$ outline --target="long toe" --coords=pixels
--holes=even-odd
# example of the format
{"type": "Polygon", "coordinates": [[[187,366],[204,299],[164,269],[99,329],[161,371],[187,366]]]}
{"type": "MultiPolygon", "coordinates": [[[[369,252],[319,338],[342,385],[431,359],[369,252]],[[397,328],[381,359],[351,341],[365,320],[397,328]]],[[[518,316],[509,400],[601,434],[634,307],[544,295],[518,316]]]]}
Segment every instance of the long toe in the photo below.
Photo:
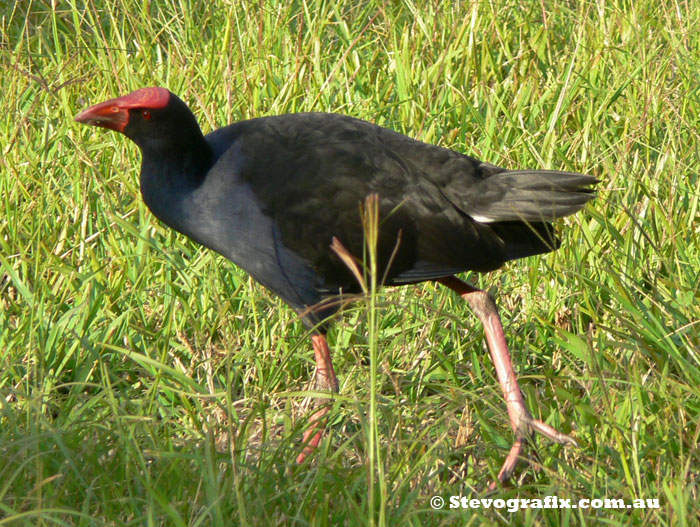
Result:
{"type": "Polygon", "coordinates": [[[304,433],[302,443],[303,447],[302,451],[298,456],[296,461],[299,465],[304,462],[306,458],[314,452],[321,440],[325,429],[326,420],[325,417],[329,410],[328,404],[326,404],[317,410],[310,419],[309,427],[304,433]]]}
{"type": "Polygon", "coordinates": [[[513,474],[519,460],[524,449],[525,443],[525,438],[517,438],[510,450],[508,455],[505,460],[501,469],[499,472],[497,481],[491,483],[488,489],[489,492],[494,490],[498,487],[499,483],[504,483],[510,479],[513,474]]]}
{"type": "Polygon", "coordinates": [[[528,426],[532,431],[540,434],[555,442],[566,445],[578,446],[577,442],[571,436],[564,434],[547,424],[539,420],[531,419],[528,424],[528,426]]]}

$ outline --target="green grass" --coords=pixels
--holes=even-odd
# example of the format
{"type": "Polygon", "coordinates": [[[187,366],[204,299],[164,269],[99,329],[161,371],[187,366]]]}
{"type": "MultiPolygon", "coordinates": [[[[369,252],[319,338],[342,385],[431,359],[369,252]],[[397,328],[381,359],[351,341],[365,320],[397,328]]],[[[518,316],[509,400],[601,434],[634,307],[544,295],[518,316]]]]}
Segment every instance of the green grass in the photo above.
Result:
{"type": "Polygon", "coordinates": [[[468,2],[362,1],[216,2],[49,1],[0,2],[0,170],[0,526],[245,525],[491,525],[562,526],[597,525],[698,525],[700,451],[700,227],[698,166],[700,118],[700,3],[678,1],[468,2]],[[144,207],[138,191],[139,152],[125,137],[77,125],[71,119],[83,107],[149,84],[168,87],[191,105],[205,132],[243,118],[309,110],[343,112],[512,168],[561,168],[594,174],[602,179],[599,196],[586,210],[561,224],[564,244],[556,253],[515,262],[490,275],[466,277],[496,295],[525,396],[534,414],[577,438],[581,448],[563,448],[538,439],[512,485],[496,492],[496,498],[659,498],[659,510],[432,510],[430,496],[481,495],[498,471],[513,437],[479,322],[456,295],[432,285],[383,290],[368,303],[360,302],[340,317],[330,335],[341,391],[330,415],[330,432],[310,465],[293,464],[308,414],[302,404],[314,366],[308,335],[291,310],[232,265],[159,224],[144,207]]]}

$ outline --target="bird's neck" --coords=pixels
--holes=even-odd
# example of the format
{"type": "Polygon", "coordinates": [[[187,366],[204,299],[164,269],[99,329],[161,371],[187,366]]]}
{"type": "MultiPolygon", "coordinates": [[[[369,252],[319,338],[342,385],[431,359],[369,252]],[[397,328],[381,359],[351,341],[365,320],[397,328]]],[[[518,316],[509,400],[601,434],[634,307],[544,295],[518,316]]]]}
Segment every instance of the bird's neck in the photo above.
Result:
{"type": "Polygon", "coordinates": [[[153,146],[142,148],[142,160],[140,182],[142,195],[145,203],[156,216],[170,226],[182,232],[178,224],[182,217],[184,200],[203,183],[213,161],[213,155],[209,145],[200,133],[199,137],[190,137],[186,143],[161,147],[153,146]]]}

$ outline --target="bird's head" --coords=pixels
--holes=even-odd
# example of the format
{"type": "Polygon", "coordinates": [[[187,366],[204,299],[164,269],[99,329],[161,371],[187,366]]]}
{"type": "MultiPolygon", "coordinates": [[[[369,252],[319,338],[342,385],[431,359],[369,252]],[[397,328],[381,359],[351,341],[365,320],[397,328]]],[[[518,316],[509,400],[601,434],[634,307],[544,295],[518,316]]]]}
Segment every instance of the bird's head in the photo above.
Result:
{"type": "Polygon", "coordinates": [[[201,139],[201,132],[194,116],[185,103],[167,89],[159,87],[148,87],[139,89],[121,97],[108,100],[90,107],[78,114],[75,118],[76,122],[100,127],[117,131],[127,136],[143,149],[153,148],[159,150],[187,145],[194,139],[201,139]]]}

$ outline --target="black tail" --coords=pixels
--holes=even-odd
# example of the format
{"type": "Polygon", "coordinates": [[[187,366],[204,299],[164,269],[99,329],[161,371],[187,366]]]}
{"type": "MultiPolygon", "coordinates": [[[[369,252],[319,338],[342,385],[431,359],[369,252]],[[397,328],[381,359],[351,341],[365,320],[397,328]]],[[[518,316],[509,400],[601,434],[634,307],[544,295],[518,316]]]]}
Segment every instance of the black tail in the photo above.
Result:
{"type": "Polygon", "coordinates": [[[546,222],[575,213],[596,195],[591,187],[599,181],[594,177],[571,172],[520,170],[499,172],[484,179],[474,193],[480,198],[470,204],[468,214],[477,221],[484,223],[516,221],[525,222],[546,222]]]}

